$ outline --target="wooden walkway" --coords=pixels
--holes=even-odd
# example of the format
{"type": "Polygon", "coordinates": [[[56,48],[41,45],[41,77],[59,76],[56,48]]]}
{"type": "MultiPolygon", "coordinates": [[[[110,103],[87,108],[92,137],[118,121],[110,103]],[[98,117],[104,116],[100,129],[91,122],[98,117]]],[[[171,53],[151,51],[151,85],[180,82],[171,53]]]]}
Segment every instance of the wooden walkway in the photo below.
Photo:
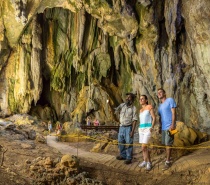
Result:
{"type": "MultiPolygon", "coordinates": [[[[77,156],[90,162],[95,163],[104,164],[104,165],[112,168],[121,169],[127,171],[132,171],[139,172],[144,171],[146,170],[138,167],[140,156],[136,157],[132,160],[132,163],[128,165],[124,164],[124,161],[122,161],[116,160],[116,156],[111,155],[107,154],[98,153],[85,151],[81,149],[70,146],[69,145],[68,143],[62,142],[57,142],[56,140],[56,136],[49,136],[48,134],[47,139],[47,144],[52,147],[57,149],[58,150],[63,154],[68,154],[77,156]]],[[[163,171],[162,170],[162,169],[164,165],[163,159],[159,158],[155,159],[152,161],[154,166],[150,172],[148,173],[167,173],[169,174],[173,172],[184,171],[191,168],[204,164],[208,164],[210,160],[209,149],[205,149],[198,157],[198,152],[187,156],[184,156],[175,162],[174,162],[172,166],[169,170],[163,171]]]]}
{"type": "Polygon", "coordinates": [[[142,169],[138,167],[139,161],[136,159],[132,160],[132,163],[128,165],[125,165],[123,161],[116,160],[116,156],[111,155],[107,154],[98,153],[85,151],[81,149],[78,149],[74,147],[68,145],[68,143],[62,142],[57,142],[56,140],[56,136],[49,136],[48,134],[47,139],[47,144],[52,147],[57,149],[58,150],[63,154],[69,154],[77,156],[86,160],[93,163],[98,163],[103,164],[110,167],[117,168],[117,169],[141,171],[142,169]]]}

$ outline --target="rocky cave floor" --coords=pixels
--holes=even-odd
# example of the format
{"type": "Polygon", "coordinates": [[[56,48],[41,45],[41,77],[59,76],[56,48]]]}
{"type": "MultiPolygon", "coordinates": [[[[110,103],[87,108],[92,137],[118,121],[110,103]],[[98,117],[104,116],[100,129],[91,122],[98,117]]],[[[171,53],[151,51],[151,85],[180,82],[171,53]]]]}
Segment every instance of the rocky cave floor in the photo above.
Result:
{"type": "MultiPolygon", "coordinates": [[[[89,172],[85,181],[84,180],[84,176],[77,177],[77,180],[73,179],[68,179],[68,182],[63,183],[48,181],[36,180],[40,177],[35,174],[38,173],[42,174],[47,171],[40,169],[33,171],[34,167],[38,164],[48,165],[50,158],[54,160],[62,158],[63,154],[56,149],[48,146],[45,142],[45,138],[42,134],[44,131],[42,124],[34,125],[34,120],[24,117],[19,116],[8,120],[10,126],[5,127],[5,120],[1,120],[0,129],[0,185],[15,185],[46,184],[111,184],[116,185],[139,184],[162,184],[160,185],[169,184],[179,185],[184,184],[190,184],[194,185],[199,184],[207,185],[209,183],[210,163],[203,164],[199,163],[188,163],[188,167],[182,171],[180,170],[175,172],[171,171],[162,173],[163,172],[154,172],[145,173],[147,172],[128,171],[109,167],[102,164],[95,164],[87,160],[81,159],[79,161],[79,172],[89,172]],[[29,130],[33,128],[36,132],[36,139],[33,139],[33,133],[29,130]],[[28,126],[21,126],[20,122],[28,122],[28,126]],[[15,127],[13,123],[20,125],[15,127]],[[41,159],[45,159],[42,162],[41,159]],[[35,160],[37,164],[34,163],[35,160]]],[[[189,162],[191,158],[202,156],[202,159],[208,158],[210,148],[198,150],[184,156],[189,162]]],[[[67,143],[71,146],[80,148],[86,151],[90,151],[94,147],[95,143],[93,142],[81,142],[79,143],[67,143]]],[[[117,155],[117,151],[111,151],[107,154],[117,155]]],[[[75,169],[70,172],[74,173],[75,169]]],[[[65,167],[59,167],[63,169],[65,167]]],[[[53,171],[51,168],[50,172],[53,171]]]]}

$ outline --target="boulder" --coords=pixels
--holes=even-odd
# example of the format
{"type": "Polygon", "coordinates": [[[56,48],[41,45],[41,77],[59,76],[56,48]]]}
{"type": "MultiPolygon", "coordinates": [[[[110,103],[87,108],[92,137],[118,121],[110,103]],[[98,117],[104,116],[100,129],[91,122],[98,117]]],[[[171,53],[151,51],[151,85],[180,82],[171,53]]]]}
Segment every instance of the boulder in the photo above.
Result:
{"type": "Polygon", "coordinates": [[[10,124],[6,125],[5,130],[14,130],[16,127],[17,126],[13,123],[8,123],[10,124]]]}
{"type": "Polygon", "coordinates": [[[189,146],[197,143],[198,139],[199,141],[203,138],[200,138],[205,135],[199,134],[200,135],[196,134],[201,132],[196,131],[192,128],[188,127],[184,122],[178,121],[176,123],[176,128],[178,132],[174,135],[174,146],[189,146]]]}

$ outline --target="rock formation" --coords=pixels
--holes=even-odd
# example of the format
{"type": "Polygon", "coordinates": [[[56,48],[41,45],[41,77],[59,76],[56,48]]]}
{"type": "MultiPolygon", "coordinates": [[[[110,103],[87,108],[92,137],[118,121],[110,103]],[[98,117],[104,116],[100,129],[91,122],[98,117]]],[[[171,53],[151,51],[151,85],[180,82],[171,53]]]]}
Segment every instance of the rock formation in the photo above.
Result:
{"type": "Polygon", "coordinates": [[[0,2],[0,108],[2,117],[16,113],[35,113],[39,106],[50,108],[53,115],[53,120],[82,122],[89,113],[98,118],[100,122],[109,123],[115,122],[116,118],[113,112],[113,108],[123,101],[126,92],[131,91],[137,93],[137,98],[141,94],[147,94],[151,103],[157,108],[158,104],[156,92],[159,87],[165,88],[167,95],[174,97],[178,105],[177,118],[191,127],[210,133],[209,127],[210,123],[209,113],[210,107],[209,96],[210,72],[210,33],[209,28],[210,0],[197,1],[167,0],[162,1],[154,0],[99,0],[93,1],[77,0],[20,0],[5,0],[0,2]]]}

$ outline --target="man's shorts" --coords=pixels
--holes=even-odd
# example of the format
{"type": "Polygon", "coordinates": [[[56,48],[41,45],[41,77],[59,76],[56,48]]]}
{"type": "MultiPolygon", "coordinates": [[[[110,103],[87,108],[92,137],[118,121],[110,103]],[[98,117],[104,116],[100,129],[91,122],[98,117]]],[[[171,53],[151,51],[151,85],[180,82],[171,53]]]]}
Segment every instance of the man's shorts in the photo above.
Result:
{"type": "Polygon", "coordinates": [[[151,137],[151,133],[149,128],[144,129],[140,129],[139,127],[139,143],[144,144],[148,144],[151,137]]]}
{"type": "Polygon", "coordinates": [[[170,135],[168,130],[162,130],[162,144],[166,146],[172,146],[174,141],[174,136],[172,136],[170,135]]]}

